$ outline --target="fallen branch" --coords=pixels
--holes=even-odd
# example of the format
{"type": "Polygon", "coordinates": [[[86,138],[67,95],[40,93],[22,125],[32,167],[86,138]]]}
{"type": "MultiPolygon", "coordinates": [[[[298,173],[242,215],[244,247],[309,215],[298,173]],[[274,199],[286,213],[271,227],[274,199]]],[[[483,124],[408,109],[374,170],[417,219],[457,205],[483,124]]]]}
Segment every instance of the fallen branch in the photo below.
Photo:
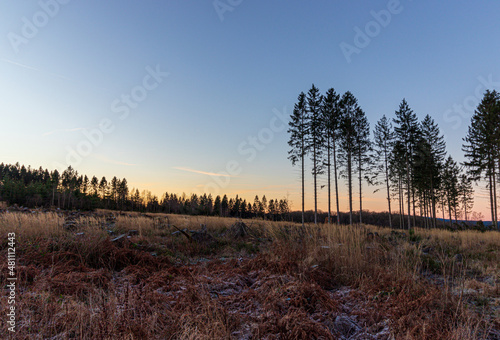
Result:
{"type": "Polygon", "coordinates": [[[193,240],[191,236],[192,235],[190,235],[183,230],[182,230],[178,228],[174,225],[170,225],[179,231],[181,233],[187,237],[190,242],[194,241],[193,240]]]}

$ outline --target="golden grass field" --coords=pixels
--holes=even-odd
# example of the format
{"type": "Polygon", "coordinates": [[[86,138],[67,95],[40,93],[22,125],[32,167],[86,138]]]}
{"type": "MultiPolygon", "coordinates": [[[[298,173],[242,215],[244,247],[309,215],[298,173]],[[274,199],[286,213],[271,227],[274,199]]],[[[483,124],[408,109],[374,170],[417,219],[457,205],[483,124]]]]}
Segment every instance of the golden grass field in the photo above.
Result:
{"type": "Polygon", "coordinates": [[[283,222],[157,214],[124,213],[98,211],[94,213],[25,213],[13,212],[0,214],[1,283],[7,285],[7,263],[8,233],[16,234],[16,334],[6,331],[8,304],[1,304],[1,333],[12,339],[500,339],[500,232],[425,230],[401,231],[369,226],[308,225],[303,229],[300,225],[283,222]]]}

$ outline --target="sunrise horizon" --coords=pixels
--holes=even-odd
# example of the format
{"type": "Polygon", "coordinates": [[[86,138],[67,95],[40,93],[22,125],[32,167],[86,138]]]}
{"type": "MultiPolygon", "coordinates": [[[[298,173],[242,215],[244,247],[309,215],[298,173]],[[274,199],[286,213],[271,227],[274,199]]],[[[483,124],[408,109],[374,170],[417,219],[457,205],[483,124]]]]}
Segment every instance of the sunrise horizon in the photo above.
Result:
{"type": "MultiPolygon", "coordinates": [[[[273,199],[288,199],[290,203],[291,212],[301,212],[300,183],[300,177],[296,178],[295,183],[290,184],[289,191],[277,191],[264,187],[256,189],[251,189],[239,190],[233,189],[225,174],[207,172],[207,171],[184,168],[180,171],[185,171],[198,174],[207,181],[199,182],[205,185],[198,184],[191,187],[191,190],[173,185],[139,181],[140,182],[130,181],[126,175],[122,176],[117,176],[112,174],[104,175],[80,172],[78,167],[71,167],[81,175],[96,176],[100,181],[103,176],[109,181],[114,176],[120,179],[125,178],[127,180],[130,190],[138,189],[141,194],[146,190],[157,197],[159,201],[164,197],[165,193],[181,196],[184,194],[188,198],[193,194],[199,195],[207,194],[211,194],[214,200],[217,195],[227,195],[228,199],[238,197],[245,200],[249,203],[253,204],[255,196],[258,196],[260,200],[265,195],[268,201],[273,199]],[[216,191],[206,192],[200,190],[200,187],[204,187],[213,183],[226,184],[229,190],[225,191],[221,188],[216,191]]],[[[363,198],[363,211],[379,213],[388,213],[387,202],[387,198],[381,190],[375,194],[371,194],[375,189],[383,189],[383,186],[369,186],[365,189],[369,192],[363,198]]],[[[339,192],[339,211],[343,214],[349,214],[348,197],[344,191],[345,183],[343,183],[342,188],[339,192]]],[[[320,194],[318,204],[318,213],[328,213],[326,183],[324,187],[320,189],[320,194]]],[[[313,193],[312,189],[306,192],[305,211],[314,211],[313,193]]],[[[488,208],[479,209],[473,208],[471,212],[481,213],[483,217],[475,220],[481,220],[484,222],[492,222],[488,217],[489,212],[488,208]]],[[[20,165],[31,166],[32,169],[45,168],[44,166],[34,166],[31,164],[26,164],[19,162],[8,162],[8,164],[14,164],[19,163],[20,165]]],[[[335,197],[333,193],[332,197],[331,210],[332,215],[336,214],[335,197]]],[[[359,212],[359,201],[354,200],[354,212],[359,212]]],[[[397,201],[393,197],[391,200],[394,208],[397,201]]],[[[437,216],[438,219],[442,219],[441,208],[437,216]]],[[[399,211],[392,209],[393,215],[398,215],[399,211]]],[[[309,187],[312,185],[312,176],[308,181],[309,187]]],[[[480,200],[485,200],[489,197],[482,195],[480,200]]],[[[359,193],[355,191],[355,198],[359,197],[359,193]]],[[[481,190],[479,183],[475,190],[481,190]]],[[[468,221],[474,221],[469,214],[468,221]]],[[[66,169],[56,169],[61,172],[66,169]]],[[[445,220],[448,219],[446,211],[445,220]]],[[[463,215],[459,220],[464,220],[463,215]]],[[[324,178],[322,182],[327,183],[324,178]]]]}

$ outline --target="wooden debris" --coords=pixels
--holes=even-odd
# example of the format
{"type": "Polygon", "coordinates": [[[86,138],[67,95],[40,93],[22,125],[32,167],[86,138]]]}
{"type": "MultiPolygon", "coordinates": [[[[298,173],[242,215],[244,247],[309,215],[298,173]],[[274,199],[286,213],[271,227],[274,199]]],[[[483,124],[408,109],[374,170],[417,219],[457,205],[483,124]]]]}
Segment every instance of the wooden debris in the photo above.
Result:
{"type": "Polygon", "coordinates": [[[123,234],[121,235],[120,235],[117,237],[111,240],[111,242],[117,242],[126,238],[127,236],[127,234],[123,234]]]}

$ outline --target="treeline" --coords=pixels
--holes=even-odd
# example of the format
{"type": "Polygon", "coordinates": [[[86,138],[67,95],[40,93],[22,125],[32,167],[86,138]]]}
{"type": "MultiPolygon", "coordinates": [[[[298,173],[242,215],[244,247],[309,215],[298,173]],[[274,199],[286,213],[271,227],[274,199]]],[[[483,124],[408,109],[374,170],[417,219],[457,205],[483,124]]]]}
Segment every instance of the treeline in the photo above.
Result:
{"type": "Polygon", "coordinates": [[[382,117],[374,126],[372,139],[368,119],[352,93],[337,94],[332,87],[323,95],[314,84],[307,93],[300,92],[289,122],[289,158],[293,165],[300,164],[302,184],[302,221],[305,222],[304,209],[305,187],[304,183],[306,160],[309,159],[312,168],[314,199],[314,223],[318,222],[318,176],[326,176],[328,201],[327,220],[341,223],[339,195],[339,179],[346,179],[349,211],[348,224],[368,222],[363,219],[363,194],[367,184],[386,193],[388,215],[385,223],[391,227],[410,228],[418,225],[429,228],[438,226],[438,218],[449,221],[450,226],[461,219],[468,221],[471,216],[474,202],[473,183],[486,178],[490,195],[493,225],[497,226],[496,179],[500,174],[500,103],[498,93],[487,91],[475,112],[463,147],[467,161],[460,165],[446,151],[446,144],[438,126],[431,116],[427,114],[421,122],[404,98],[392,118],[382,117]],[[355,215],[353,206],[355,189],[359,193],[359,209],[355,215]],[[332,204],[336,207],[335,221],[332,211],[332,204]],[[336,199],[332,202],[332,190],[336,199]]]}
{"type": "Polygon", "coordinates": [[[12,165],[1,163],[0,168],[0,200],[12,204],[16,204],[32,208],[39,207],[56,207],[62,209],[69,209],[92,210],[98,208],[117,210],[126,210],[157,213],[159,212],[181,214],[247,218],[260,217],[275,220],[290,219],[290,207],[287,199],[272,199],[268,201],[265,195],[260,199],[257,195],[251,203],[239,197],[231,198],[225,195],[213,198],[211,194],[195,195],[166,193],[160,198],[148,191],[133,188],[129,190],[127,180],[114,177],[108,181],[104,176],[100,180],[95,176],[90,178],[86,175],[81,175],[70,166],[60,174],[57,170],[49,171],[43,168],[35,169],[18,164],[12,165]]]}

